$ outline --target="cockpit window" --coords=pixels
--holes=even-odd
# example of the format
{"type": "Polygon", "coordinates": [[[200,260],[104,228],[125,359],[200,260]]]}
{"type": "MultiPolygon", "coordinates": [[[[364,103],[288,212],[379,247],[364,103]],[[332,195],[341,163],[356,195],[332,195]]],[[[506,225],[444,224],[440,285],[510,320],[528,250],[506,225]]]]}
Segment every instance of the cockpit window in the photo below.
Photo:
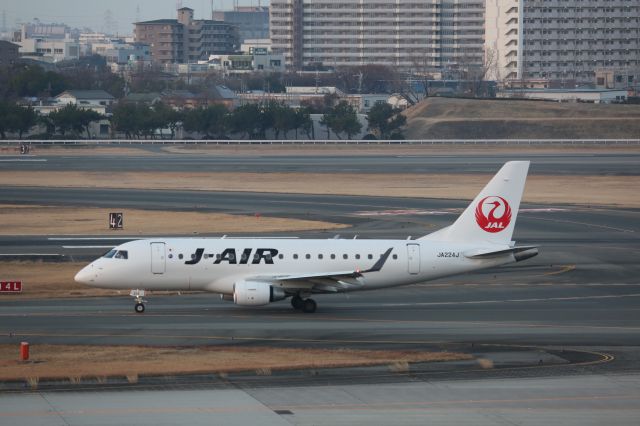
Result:
{"type": "Polygon", "coordinates": [[[117,251],[114,257],[114,258],[119,259],[128,259],[128,251],[124,250],[121,250],[117,251]]]}
{"type": "Polygon", "coordinates": [[[102,256],[105,258],[111,258],[116,254],[117,250],[113,249],[102,256]]]}

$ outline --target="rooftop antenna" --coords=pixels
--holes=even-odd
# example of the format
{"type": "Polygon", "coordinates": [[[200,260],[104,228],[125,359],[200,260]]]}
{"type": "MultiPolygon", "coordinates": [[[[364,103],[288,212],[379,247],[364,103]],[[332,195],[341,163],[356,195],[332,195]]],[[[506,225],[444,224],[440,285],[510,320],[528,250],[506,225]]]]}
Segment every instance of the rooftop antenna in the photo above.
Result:
{"type": "Polygon", "coordinates": [[[136,9],[136,22],[140,22],[141,20],[141,13],[140,6],[141,5],[137,4],[136,9]]]}

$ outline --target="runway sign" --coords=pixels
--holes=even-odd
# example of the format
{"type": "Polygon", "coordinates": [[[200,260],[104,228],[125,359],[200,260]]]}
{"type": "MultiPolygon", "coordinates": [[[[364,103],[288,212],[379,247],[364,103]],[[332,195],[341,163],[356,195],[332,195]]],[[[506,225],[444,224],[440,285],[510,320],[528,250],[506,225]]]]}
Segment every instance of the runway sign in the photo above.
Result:
{"type": "Polygon", "coordinates": [[[20,281],[0,281],[0,293],[11,293],[22,292],[22,282],[20,281]]]}
{"type": "Polygon", "coordinates": [[[109,229],[115,230],[122,229],[123,229],[123,213],[121,212],[111,212],[113,213],[109,213],[109,229]]]}

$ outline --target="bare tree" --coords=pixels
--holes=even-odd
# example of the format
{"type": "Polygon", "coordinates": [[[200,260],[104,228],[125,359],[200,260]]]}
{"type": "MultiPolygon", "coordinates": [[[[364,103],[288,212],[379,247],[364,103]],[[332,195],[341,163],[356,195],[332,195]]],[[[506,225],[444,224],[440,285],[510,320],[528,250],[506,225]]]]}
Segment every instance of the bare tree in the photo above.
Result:
{"type": "Polygon", "coordinates": [[[406,92],[410,97],[404,96],[411,105],[423,98],[429,97],[429,81],[434,79],[434,74],[435,70],[431,62],[431,59],[428,54],[428,49],[417,50],[417,54],[411,57],[412,68],[411,73],[411,78],[420,82],[422,87],[422,92],[418,92],[411,84],[411,81],[407,82],[407,87],[406,92]]]}
{"type": "Polygon", "coordinates": [[[487,48],[482,59],[468,51],[463,51],[463,54],[459,56],[457,60],[458,78],[462,80],[466,80],[470,85],[469,89],[473,97],[487,96],[487,88],[485,83],[488,76],[495,72],[497,64],[497,56],[494,48],[487,48]]]}

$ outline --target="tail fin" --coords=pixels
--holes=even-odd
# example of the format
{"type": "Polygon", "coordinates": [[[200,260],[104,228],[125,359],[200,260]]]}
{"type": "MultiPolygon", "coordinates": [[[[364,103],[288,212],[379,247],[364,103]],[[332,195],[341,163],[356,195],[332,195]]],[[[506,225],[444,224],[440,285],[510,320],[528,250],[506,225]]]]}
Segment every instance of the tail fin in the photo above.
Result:
{"type": "Polygon", "coordinates": [[[485,242],[493,244],[510,244],[524,188],[529,166],[529,161],[512,161],[505,164],[452,225],[421,238],[422,239],[442,241],[479,242],[485,242]]]}

